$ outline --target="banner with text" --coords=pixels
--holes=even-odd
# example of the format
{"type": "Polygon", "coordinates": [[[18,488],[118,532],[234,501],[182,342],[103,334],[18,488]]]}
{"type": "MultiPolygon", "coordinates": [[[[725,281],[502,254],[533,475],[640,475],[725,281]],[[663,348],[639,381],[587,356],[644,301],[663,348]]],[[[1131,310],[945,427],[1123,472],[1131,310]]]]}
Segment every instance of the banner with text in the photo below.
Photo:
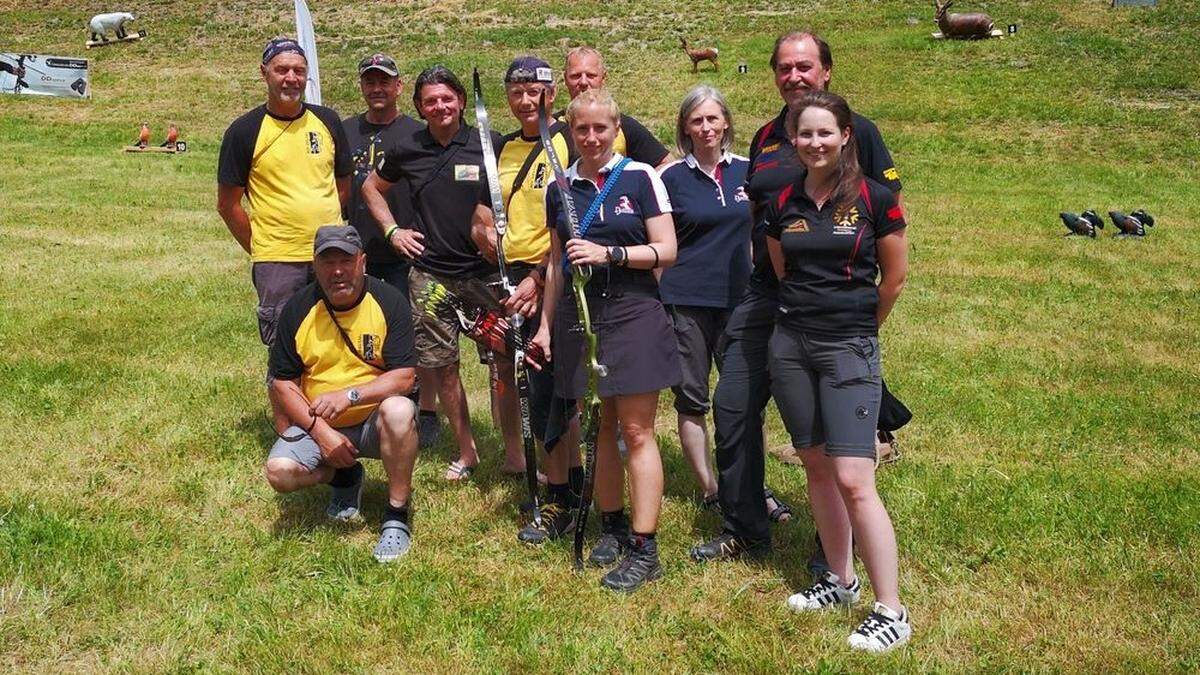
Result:
{"type": "Polygon", "coordinates": [[[0,53],[0,93],[22,95],[53,96],[71,98],[90,98],[89,60],[80,58],[30,54],[0,53]]]}

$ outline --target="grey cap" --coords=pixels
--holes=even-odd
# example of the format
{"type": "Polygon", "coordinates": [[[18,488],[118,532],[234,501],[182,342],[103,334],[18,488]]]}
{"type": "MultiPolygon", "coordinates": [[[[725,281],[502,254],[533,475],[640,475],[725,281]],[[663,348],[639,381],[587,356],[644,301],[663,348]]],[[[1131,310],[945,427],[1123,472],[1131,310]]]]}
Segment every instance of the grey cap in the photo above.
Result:
{"type": "Polygon", "coordinates": [[[351,255],[355,255],[363,251],[363,246],[361,238],[358,232],[353,226],[345,225],[326,225],[318,228],[314,240],[314,256],[319,255],[325,251],[334,248],[351,255]]]}

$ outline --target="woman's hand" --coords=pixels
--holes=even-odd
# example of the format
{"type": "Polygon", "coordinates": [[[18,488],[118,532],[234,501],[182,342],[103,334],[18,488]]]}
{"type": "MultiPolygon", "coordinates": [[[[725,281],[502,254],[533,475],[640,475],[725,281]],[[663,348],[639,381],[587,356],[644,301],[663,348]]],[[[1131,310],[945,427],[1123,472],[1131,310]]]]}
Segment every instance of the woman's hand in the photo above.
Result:
{"type": "Polygon", "coordinates": [[[570,239],[566,245],[567,256],[572,265],[586,265],[599,266],[608,264],[608,258],[607,247],[584,239],[570,239]]]}

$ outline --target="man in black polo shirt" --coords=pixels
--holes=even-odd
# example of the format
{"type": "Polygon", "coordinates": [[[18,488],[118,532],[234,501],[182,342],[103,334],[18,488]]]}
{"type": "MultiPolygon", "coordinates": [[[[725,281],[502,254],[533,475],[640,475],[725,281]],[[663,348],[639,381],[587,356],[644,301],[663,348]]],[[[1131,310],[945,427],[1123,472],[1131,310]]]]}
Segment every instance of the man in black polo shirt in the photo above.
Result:
{"type": "MultiPolygon", "coordinates": [[[[724,520],[722,534],[691,551],[692,558],[701,561],[731,558],[747,550],[762,551],[770,539],[769,520],[763,496],[764,473],[763,414],[770,398],[767,348],[778,308],[778,282],[768,256],[762,222],[763,207],[783,189],[797,180],[803,171],[784,127],[789,104],[798,101],[808,89],[827,89],[832,76],[833,60],[829,45],[815,33],[791,32],[778,37],[770,62],[778,90],[785,104],[779,115],[758,130],[751,141],[747,184],[754,211],[753,249],[754,266],[746,294],[727,322],[723,369],[714,394],[713,408],[720,501],[724,520]]],[[[902,186],[889,152],[875,124],[855,112],[853,122],[859,162],[864,174],[898,194],[902,186]]],[[[816,547],[818,559],[810,560],[810,568],[823,563],[820,546],[816,547]]]]}
{"type": "MultiPolygon", "coordinates": [[[[613,150],[636,161],[660,168],[668,161],[669,153],[662,143],[639,122],[628,115],[620,114],[620,128],[613,146],[613,150]]],[[[607,74],[600,52],[594,48],[586,46],[579,46],[568,52],[564,69],[564,80],[571,99],[589,89],[599,89],[605,86],[607,74]]],[[[562,119],[561,111],[556,117],[562,119]]]]}
{"type": "MultiPolygon", "coordinates": [[[[471,237],[471,221],[481,184],[485,179],[479,133],[463,121],[466,92],[456,75],[440,64],[424,70],[415,81],[413,96],[417,111],[428,124],[407,136],[385,155],[383,164],[368,177],[361,191],[371,213],[383,229],[385,239],[395,251],[413,262],[409,277],[410,297],[413,303],[420,382],[433,384],[458,443],[459,457],[449,467],[445,478],[452,480],[467,479],[479,461],[471,428],[466,396],[459,376],[458,321],[452,316],[432,318],[418,308],[418,300],[432,280],[472,305],[499,308],[498,273],[479,253],[471,237]],[[411,222],[397,222],[388,206],[387,192],[399,181],[407,184],[414,212],[411,222]]],[[[505,472],[523,472],[525,462],[518,447],[507,456],[505,472]]]]}
{"type": "MultiPolygon", "coordinates": [[[[372,54],[359,62],[360,91],[368,107],[364,113],[342,120],[354,163],[353,183],[346,209],[350,222],[362,236],[367,257],[367,273],[393,285],[407,295],[410,264],[383,239],[384,232],[369,210],[361,192],[362,186],[372,171],[382,165],[385,154],[422,127],[420,123],[399,111],[397,101],[404,88],[395,61],[387,55],[372,54]]],[[[422,448],[435,444],[440,430],[436,409],[436,389],[428,385],[421,390],[421,412],[419,420],[420,441],[422,448]]],[[[406,182],[400,181],[387,193],[387,201],[393,222],[411,222],[413,216],[412,205],[406,182]]]]}

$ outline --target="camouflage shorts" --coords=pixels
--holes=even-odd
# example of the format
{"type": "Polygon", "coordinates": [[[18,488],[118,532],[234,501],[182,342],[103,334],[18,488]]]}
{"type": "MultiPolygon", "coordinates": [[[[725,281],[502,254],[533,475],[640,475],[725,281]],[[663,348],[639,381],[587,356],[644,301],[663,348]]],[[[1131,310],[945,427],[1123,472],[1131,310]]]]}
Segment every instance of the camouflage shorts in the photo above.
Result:
{"type": "MultiPolygon", "coordinates": [[[[424,312],[418,299],[431,279],[442,284],[452,293],[471,305],[493,308],[499,307],[500,292],[497,274],[476,278],[459,279],[434,275],[413,267],[409,273],[409,290],[414,320],[415,347],[417,355],[417,367],[431,369],[443,367],[459,361],[458,337],[461,329],[457,316],[450,312],[445,312],[435,317],[424,312]]],[[[481,347],[479,351],[482,359],[483,351],[481,347]]]]}

